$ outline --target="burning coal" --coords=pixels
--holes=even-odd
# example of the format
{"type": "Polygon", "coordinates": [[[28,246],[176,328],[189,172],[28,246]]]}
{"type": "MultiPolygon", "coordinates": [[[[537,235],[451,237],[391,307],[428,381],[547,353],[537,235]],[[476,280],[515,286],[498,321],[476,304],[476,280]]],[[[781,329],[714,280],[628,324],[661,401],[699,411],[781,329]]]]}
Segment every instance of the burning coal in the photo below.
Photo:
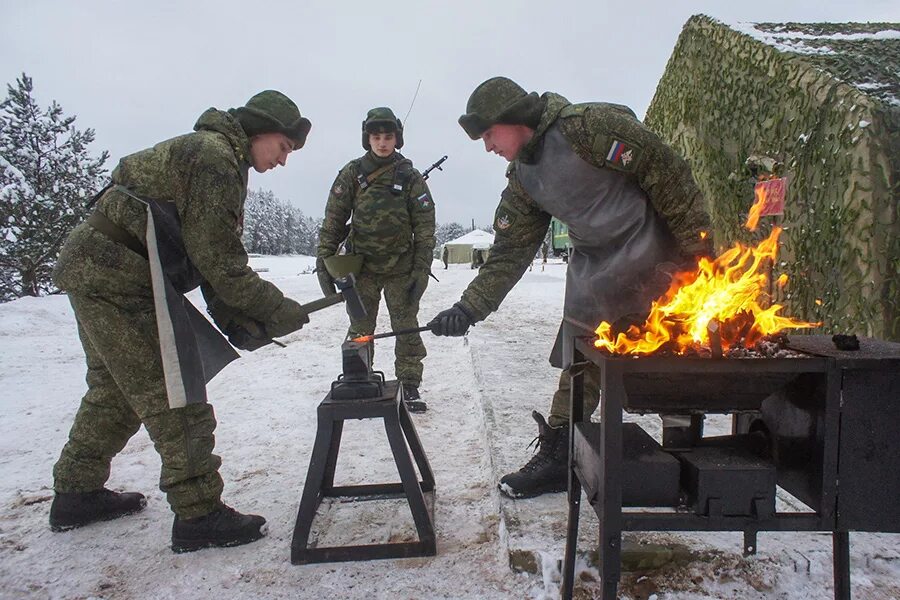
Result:
{"type": "MultiPolygon", "coordinates": [[[[603,321],[597,328],[595,346],[615,354],[644,355],[663,350],[678,354],[696,351],[700,347],[712,347],[715,355],[734,346],[750,347],[765,337],[789,328],[810,328],[821,325],[778,315],[783,306],[776,304],[768,305],[769,267],[776,258],[781,227],[773,227],[772,233],[755,247],[746,247],[739,243],[715,259],[701,258],[695,272],[683,272],[676,274],[667,292],[653,303],[648,317],[641,327],[633,325],[623,332],[613,331],[610,323],[603,321]]],[[[780,277],[777,283],[784,286],[787,277],[780,277]]]]}

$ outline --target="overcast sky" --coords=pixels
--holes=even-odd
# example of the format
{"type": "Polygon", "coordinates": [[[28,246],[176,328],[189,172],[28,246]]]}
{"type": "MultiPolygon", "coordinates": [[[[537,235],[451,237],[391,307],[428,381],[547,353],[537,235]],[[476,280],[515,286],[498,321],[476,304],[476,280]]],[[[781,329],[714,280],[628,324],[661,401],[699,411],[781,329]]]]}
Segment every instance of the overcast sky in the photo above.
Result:
{"type": "Polygon", "coordinates": [[[624,0],[489,2],[448,1],[440,2],[240,1],[80,1],[2,0],[0,27],[0,80],[9,85],[24,72],[33,78],[37,100],[44,106],[55,99],[80,127],[96,129],[95,151],[110,150],[110,170],[122,156],[191,130],[199,114],[211,106],[223,109],[241,105],[258,90],[273,88],[287,93],[314,124],[305,148],[292,154],[286,167],[261,175],[251,170],[250,188],[270,189],[312,216],[321,216],[334,175],[346,162],[362,154],[360,125],[369,107],[387,105],[403,118],[421,79],[421,89],[406,123],[404,152],[421,171],[444,154],[450,155],[443,172],[434,172],[428,181],[436,202],[438,222],[490,224],[504,182],[505,160],[485,153],[481,142],[471,142],[456,122],[474,86],[495,74],[511,77],[529,91],[556,91],[574,102],[609,101],[630,105],[640,117],[644,114],[682,27],[691,15],[701,13],[730,22],[900,21],[900,3],[895,0],[655,1],[624,0]]]}

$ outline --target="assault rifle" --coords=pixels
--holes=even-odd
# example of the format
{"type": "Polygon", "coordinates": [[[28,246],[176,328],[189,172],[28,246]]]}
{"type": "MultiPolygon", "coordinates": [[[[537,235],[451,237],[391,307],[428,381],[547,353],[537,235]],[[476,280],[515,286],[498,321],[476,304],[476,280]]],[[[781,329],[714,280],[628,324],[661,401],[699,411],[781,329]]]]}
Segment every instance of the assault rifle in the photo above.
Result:
{"type": "Polygon", "coordinates": [[[435,169],[442,171],[443,170],[441,166],[442,163],[447,160],[448,156],[444,154],[444,156],[427,168],[422,174],[423,179],[427,180],[431,171],[435,169]]]}

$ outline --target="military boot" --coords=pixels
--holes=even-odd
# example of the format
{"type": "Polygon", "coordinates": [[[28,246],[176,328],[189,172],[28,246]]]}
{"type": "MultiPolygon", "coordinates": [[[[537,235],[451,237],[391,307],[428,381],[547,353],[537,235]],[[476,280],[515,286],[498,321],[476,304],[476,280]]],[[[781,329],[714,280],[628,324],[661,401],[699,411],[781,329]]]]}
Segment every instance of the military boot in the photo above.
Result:
{"type": "Polygon", "coordinates": [[[532,416],[538,425],[538,436],[529,445],[537,444],[537,451],[527,463],[518,471],[508,474],[501,478],[498,487],[503,494],[511,498],[528,498],[551,492],[567,491],[568,481],[568,450],[569,432],[566,426],[554,428],[549,426],[542,415],[534,410],[532,416]]]}
{"type": "Polygon", "coordinates": [[[172,526],[172,550],[177,553],[190,552],[209,547],[228,547],[246,544],[258,540],[267,534],[266,521],[263,517],[256,515],[245,515],[223,504],[217,510],[199,517],[182,519],[176,515],[172,526]]]}
{"type": "Polygon", "coordinates": [[[52,531],[59,532],[77,528],[94,522],[110,520],[141,511],[146,505],[146,499],[141,493],[119,493],[105,488],[89,492],[56,492],[50,508],[49,522],[52,531]]]}
{"type": "Polygon", "coordinates": [[[412,413],[422,413],[427,411],[427,404],[421,398],[417,386],[405,383],[402,384],[403,392],[403,400],[408,411],[412,413]]]}

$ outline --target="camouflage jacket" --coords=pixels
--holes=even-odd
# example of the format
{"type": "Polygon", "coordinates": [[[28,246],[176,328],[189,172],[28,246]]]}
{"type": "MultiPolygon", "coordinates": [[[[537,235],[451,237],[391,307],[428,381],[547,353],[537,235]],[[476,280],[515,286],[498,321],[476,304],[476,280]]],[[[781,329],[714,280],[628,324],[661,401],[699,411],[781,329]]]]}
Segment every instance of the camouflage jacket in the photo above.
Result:
{"type": "MultiPolygon", "coordinates": [[[[259,277],[248,265],[248,258],[240,238],[249,166],[249,140],[238,122],[228,113],[211,108],[201,115],[193,132],[162,142],[153,147],[122,158],[112,174],[113,183],[126,187],[137,196],[175,204],[187,257],[204,281],[202,288],[212,315],[220,329],[235,312],[265,323],[285,298],[277,287],[259,277]]],[[[55,285],[68,292],[103,296],[120,294],[152,297],[149,263],[143,256],[112,240],[85,222],[73,230],[64,245],[54,271],[55,285]]],[[[146,205],[112,188],[102,195],[94,209],[142,242],[146,238],[146,205]]]]}
{"type": "Polygon", "coordinates": [[[363,270],[381,274],[407,274],[414,270],[430,271],[435,243],[435,210],[430,191],[421,175],[406,158],[395,152],[390,158],[380,159],[369,153],[345,165],[337,175],[328,197],[324,221],[321,228],[317,257],[327,257],[337,253],[339,245],[346,240],[351,251],[364,257],[363,270]],[[367,177],[379,173],[371,182],[366,183],[367,177]],[[394,166],[378,173],[379,169],[389,164],[394,166]]]}
{"type": "Polygon", "coordinates": [[[481,320],[496,309],[522,275],[543,241],[552,216],[540,208],[519,183],[516,173],[517,163],[531,163],[549,127],[558,121],[561,131],[578,156],[597,168],[613,168],[634,178],[675,238],[684,257],[712,254],[711,239],[701,239],[700,231],[710,232],[710,226],[704,200],[693,179],[688,164],[653,133],[641,124],[627,107],[603,103],[570,104],[562,95],[544,93],[545,108],[534,136],[510,165],[507,172],[508,183],[502,194],[494,219],[495,241],[487,261],[464,292],[460,302],[476,319],[481,320]],[[624,141],[631,152],[627,163],[608,159],[616,141],[624,141]]]}

